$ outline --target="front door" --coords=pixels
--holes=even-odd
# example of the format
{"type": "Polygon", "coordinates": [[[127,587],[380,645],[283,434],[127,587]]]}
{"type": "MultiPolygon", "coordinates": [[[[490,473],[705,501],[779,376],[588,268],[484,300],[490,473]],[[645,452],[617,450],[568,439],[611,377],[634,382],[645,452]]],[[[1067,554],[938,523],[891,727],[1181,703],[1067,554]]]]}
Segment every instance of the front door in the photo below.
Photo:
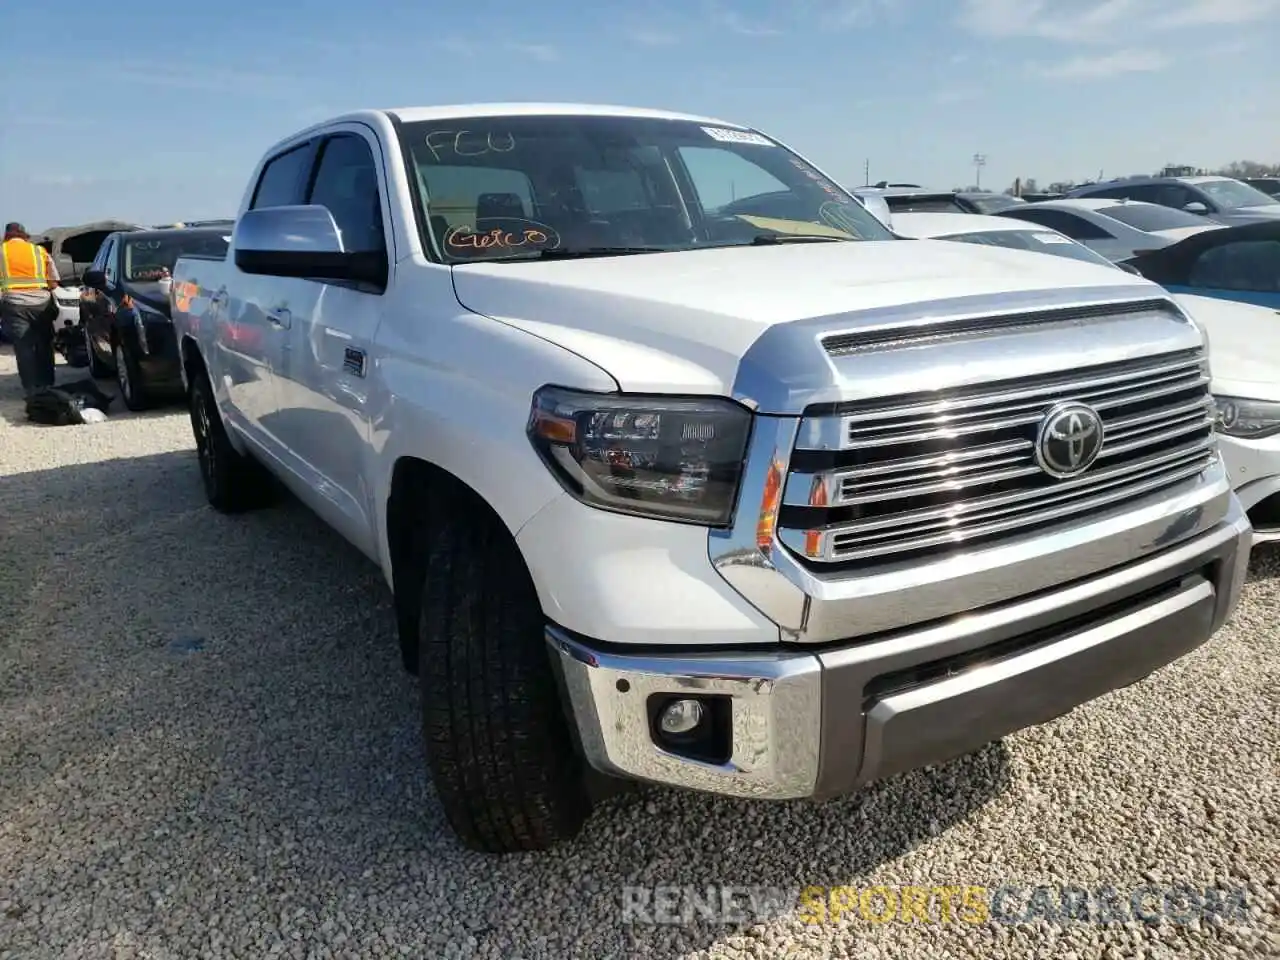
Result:
{"type": "MultiPolygon", "coordinates": [[[[291,460],[290,467],[304,476],[304,490],[314,501],[311,506],[370,557],[377,554],[372,538],[371,494],[363,484],[370,427],[368,410],[371,346],[382,314],[385,284],[377,288],[342,282],[304,280],[292,304],[288,342],[275,377],[277,408],[273,428],[291,460]]],[[[305,202],[326,207],[334,217],[346,251],[383,252],[393,262],[379,144],[363,126],[356,124],[326,138],[317,148],[314,172],[305,202]]]]}
{"type": "MultiPolygon", "coordinates": [[[[288,348],[293,316],[305,311],[311,283],[297,279],[247,274],[234,267],[234,240],[227,258],[226,285],[211,291],[216,337],[214,349],[219,383],[214,386],[226,396],[229,415],[239,430],[271,458],[286,459],[284,443],[275,430],[277,403],[274,374],[288,348]]],[[[300,201],[313,154],[313,144],[308,141],[285,149],[265,162],[248,209],[293,205],[300,201]]]]}

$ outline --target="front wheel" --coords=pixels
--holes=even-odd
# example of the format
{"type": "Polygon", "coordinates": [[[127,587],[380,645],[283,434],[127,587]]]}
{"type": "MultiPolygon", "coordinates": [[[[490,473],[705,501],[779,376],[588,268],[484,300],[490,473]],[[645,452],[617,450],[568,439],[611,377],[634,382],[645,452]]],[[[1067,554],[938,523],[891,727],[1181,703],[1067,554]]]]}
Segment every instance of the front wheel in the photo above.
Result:
{"type": "Polygon", "coordinates": [[[216,510],[225,513],[238,513],[264,505],[270,500],[274,491],[272,479],[256,461],[236,451],[230,441],[216,405],[211,383],[203,370],[193,374],[189,393],[190,415],[202,479],[208,501],[216,510]]]}
{"type": "Polygon", "coordinates": [[[114,348],[115,375],[120,394],[127,408],[132,411],[143,411],[150,405],[139,362],[133,350],[129,348],[122,336],[116,340],[114,348]]]}
{"type": "Polygon", "coordinates": [[[112,371],[98,359],[92,340],[87,327],[82,327],[85,347],[88,358],[88,371],[90,376],[95,379],[106,379],[112,375],[112,371]]]}
{"type": "Polygon", "coordinates": [[[543,850],[577,835],[592,810],[583,764],[573,744],[544,637],[545,622],[534,586],[513,539],[497,518],[479,510],[446,509],[429,548],[418,629],[421,695],[427,759],[443,810],[455,833],[468,848],[489,853],[543,850]]]}

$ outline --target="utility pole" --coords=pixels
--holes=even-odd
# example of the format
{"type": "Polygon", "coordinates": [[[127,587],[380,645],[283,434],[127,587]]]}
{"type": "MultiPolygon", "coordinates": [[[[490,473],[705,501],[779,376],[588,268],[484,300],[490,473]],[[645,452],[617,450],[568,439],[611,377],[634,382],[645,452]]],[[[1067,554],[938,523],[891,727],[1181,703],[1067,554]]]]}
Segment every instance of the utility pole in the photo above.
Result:
{"type": "Polygon", "coordinates": [[[869,158],[864,160],[864,186],[869,186],[870,182],[869,177],[869,158]]]}
{"type": "Polygon", "coordinates": [[[972,162],[975,168],[975,186],[981,188],[981,170],[986,165],[987,159],[985,154],[975,153],[972,158],[972,162]]]}

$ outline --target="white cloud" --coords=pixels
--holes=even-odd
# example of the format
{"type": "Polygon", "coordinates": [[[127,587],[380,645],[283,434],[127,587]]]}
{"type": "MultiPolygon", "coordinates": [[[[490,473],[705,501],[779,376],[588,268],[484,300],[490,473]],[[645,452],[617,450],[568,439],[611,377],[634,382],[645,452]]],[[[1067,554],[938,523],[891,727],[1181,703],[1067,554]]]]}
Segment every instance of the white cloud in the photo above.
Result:
{"type": "Polygon", "coordinates": [[[642,46],[656,47],[678,45],[682,40],[681,36],[673,31],[669,31],[646,27],[636,27],[625,30],[625,35],[632,42],[642,46]]]}
{"type": "Polygon", "coordinates": [[[936,104],[943,105],[948,105],[974,101],[981,96],[982,91],[975,87],[948,87],[935,92],[933,99],[936,104]]]}
{"type": "Polygon", "coordinates": [[[509,49],[523,54],[533,59],[543,62],[553,62],[559,60],[559,51],[554,47],[547,44],[513,42],[507,44],[509,49]]]}
{"type": "Polygon", "coordinates": [[[780,35],[782,31],[766,23],[748,20],[741,16],[736,10],[716,4],[712,4],[710,10],[712,20],[720,26],[740,36],[755,37],[763,37],[780,35]]]}
{"type": "Polygon", "coordinates": [[[1128,73],[1159,72],[1170,65],[1170,59],[1157,51],[1147,49],[1127,48],[1096,56],[1081,56],[1035,68],[1035,72],[1047,78],[1069,80],[1090,80],[1101,79],[1128,73]]]}
{"type": "Polygon", "coordinates": [[[1259,21],[1280,11],[1280,0],[962,0],[957,18],[958,26],[972,34],[990,38],[1030,37],[1072,43],[1120,43],[1140,30],[1144,33],[1217,25],[1237,25],[1259,21]]]}

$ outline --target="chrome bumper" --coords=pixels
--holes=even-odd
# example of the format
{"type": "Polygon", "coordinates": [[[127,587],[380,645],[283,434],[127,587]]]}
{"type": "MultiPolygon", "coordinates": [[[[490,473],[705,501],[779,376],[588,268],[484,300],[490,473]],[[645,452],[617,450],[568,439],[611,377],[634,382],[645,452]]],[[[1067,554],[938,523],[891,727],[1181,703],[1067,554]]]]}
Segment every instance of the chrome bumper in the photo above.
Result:
{"type": "Polygon", "coordinates": [[[1051,592],[847,645],[817,649],[787,645],[768,652],[635,653],[606,650],[551,627],[547,634],[582,750],[591,766],[614,775],[735,796],[777,799],[836,796],[889,775],[963,755],[1017,730],[1052,719],[1093,698],[1132,683],[1204,643],[1235,608],[1246,574],[1251,538],[1249,522],[1233,497],[1227,519],[1206,533],[1141,561],[1051,592]],[[727,696],[731,705],[729,761],[721,763],[692,760],[659,746],[652,731],[651,696],[727,696]]]}

